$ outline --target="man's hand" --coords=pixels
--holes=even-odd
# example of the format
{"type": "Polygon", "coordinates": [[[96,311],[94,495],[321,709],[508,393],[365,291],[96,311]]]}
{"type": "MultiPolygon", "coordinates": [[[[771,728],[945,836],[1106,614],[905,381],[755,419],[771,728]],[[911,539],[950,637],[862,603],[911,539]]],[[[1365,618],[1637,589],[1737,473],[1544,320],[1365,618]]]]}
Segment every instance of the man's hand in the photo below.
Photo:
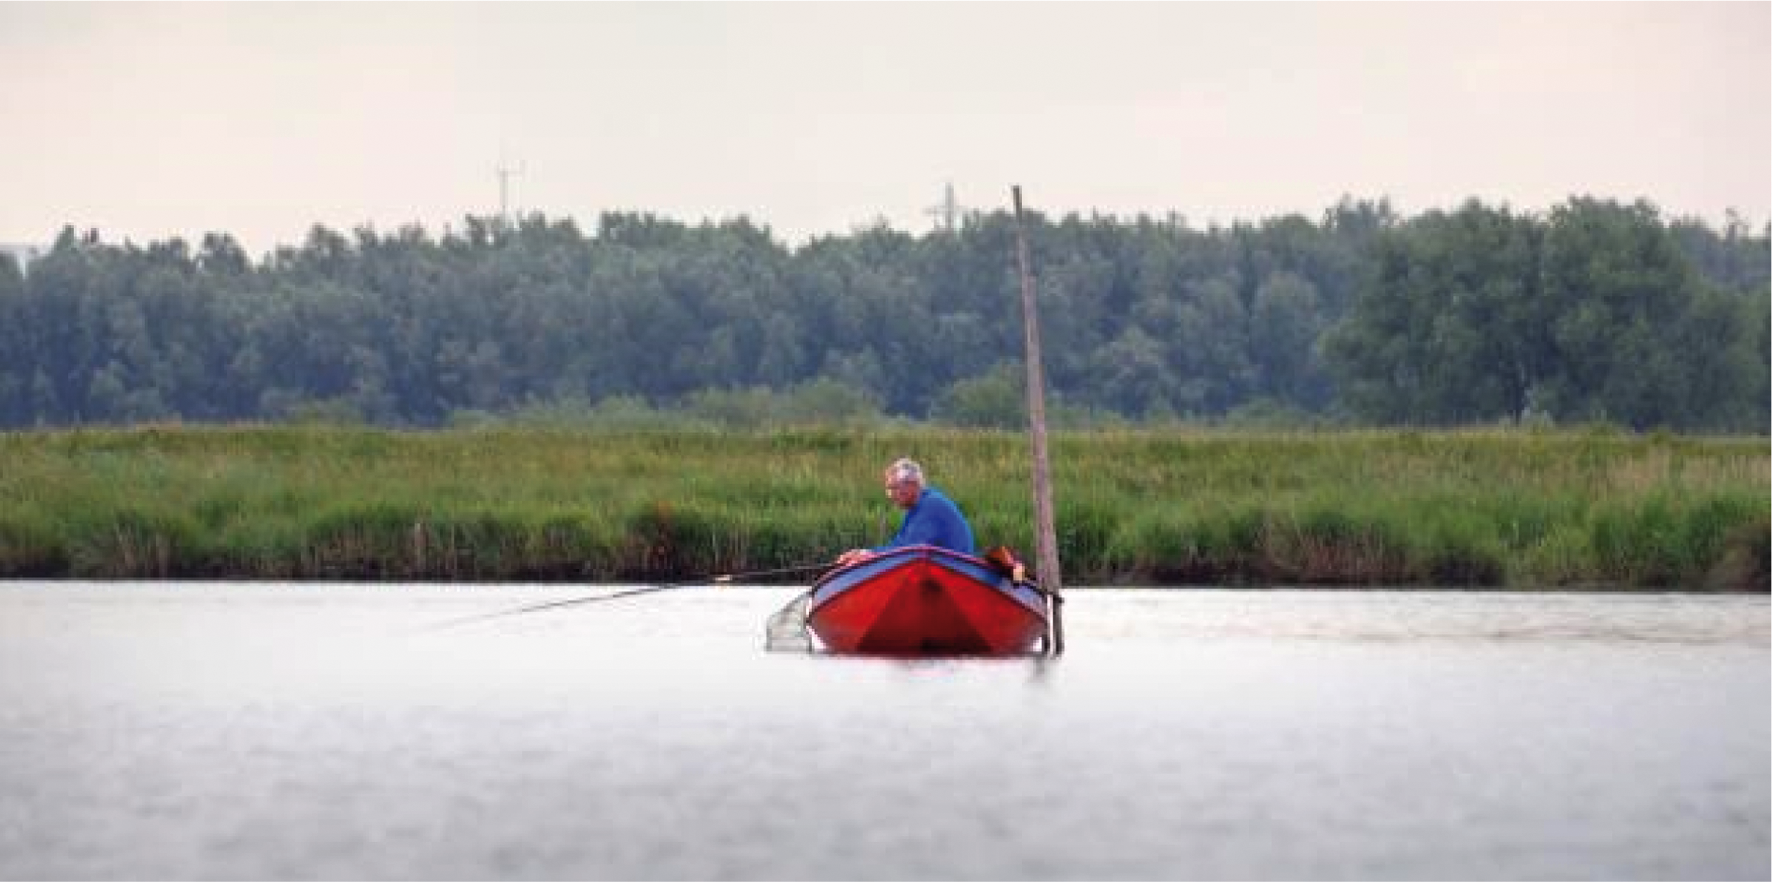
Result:
{"type": "Polygon", "coordinates": [[[841,554],[836,561],[838,566],[846,566],[863,561],[873,556],[871,551],[864,549],[852,549],[841,554]]]}

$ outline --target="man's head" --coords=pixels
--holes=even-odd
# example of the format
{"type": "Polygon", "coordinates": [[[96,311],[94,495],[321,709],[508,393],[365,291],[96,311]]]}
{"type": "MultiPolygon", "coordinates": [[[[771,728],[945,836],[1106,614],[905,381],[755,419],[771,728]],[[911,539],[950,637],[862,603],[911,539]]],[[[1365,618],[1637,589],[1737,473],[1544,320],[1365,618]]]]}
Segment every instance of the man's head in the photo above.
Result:
{"type": "Polygon", "coordinates": [[[921,495],[924,479],[921,465],[907,458],[901,458],[887,467],[884,473],[884,480],[886,493],[896,506],[907,509],[915,505],[921,495]]]}

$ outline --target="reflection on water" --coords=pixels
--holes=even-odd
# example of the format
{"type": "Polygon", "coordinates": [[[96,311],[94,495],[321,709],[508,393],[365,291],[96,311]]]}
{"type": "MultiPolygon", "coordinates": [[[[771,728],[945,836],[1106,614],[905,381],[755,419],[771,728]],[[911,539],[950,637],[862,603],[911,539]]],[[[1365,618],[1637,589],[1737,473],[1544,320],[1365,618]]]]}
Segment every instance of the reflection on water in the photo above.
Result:
{"type": "Polygon", "coordinates": [[[1063,659],[862,659],[763,651],[763,623],[796,589],[683,589],[443,629],[436,622],[579,593],[561,588],[390,586],[12,584],[0,593],[0,877],[869,878],[1767,878],[1769,757],[1768,605],[1764,597],[1248,591],[1074,591],[1066,608],[1069,652],[1063,659]]]}

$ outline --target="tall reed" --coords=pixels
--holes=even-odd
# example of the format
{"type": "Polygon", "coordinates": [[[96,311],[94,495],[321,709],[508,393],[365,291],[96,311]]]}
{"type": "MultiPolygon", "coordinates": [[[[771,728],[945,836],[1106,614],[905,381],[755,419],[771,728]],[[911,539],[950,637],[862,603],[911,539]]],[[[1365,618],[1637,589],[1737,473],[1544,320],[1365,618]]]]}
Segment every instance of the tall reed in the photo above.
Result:
{"type": "MultiPolygon", "coordinates": [[[[898,522],[878,486],[879,469],[897,456],[912,456],[968,512],[981,544],[1031,545],[1028,450],[1021,434],[920,427],[657,431],[490,427],[414,432],[304,425],[34,431],[0,434],[0,576],[310,578],[635,581],[780,567],[833,558],[840,550],[883,542],[898,522]]],[[[1630,434],[1604,430],[1248,432],[1143,429],[1055,432],[1053,464],[1061,552],[1068,584],[1191,583],[1560,587],[1585,586],[1766,590],[1768,569],[1769,461],[1766,440],[1630,434]]]]}

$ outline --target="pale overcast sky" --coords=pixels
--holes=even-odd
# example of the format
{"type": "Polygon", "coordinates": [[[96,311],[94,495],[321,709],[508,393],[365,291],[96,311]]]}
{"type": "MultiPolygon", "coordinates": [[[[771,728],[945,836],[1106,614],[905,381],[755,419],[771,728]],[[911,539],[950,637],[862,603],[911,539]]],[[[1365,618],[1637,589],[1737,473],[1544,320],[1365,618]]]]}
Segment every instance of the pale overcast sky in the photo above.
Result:
{"type": "Polygon", "coordinates": [[[1004,208],[1013,182],[1045,213],[1183,214],[1197,225],[1300,211],[1314,218],[1343,194],[1389,198],[1406,215],[1475,197],[1535,212],[1575,194],[1655,201],[1669,216],[1698,215],[1717,224],[1732,206],[1757,225],[1768,219],[1772,190],[1772,4],[1752,3],[674,3],[540,4],[0,4],[0,242],[47,242],[65,222],[138,242],[224,229],[256,251],[301,240],[310,225],[441,226],[497,210],[500,157],[527,170],[512,182],[516,205],[593,226],[601,210],[645,210],[688,221],[747,214],[791,243],[879,218],[919,233],[948,181],[964,207],[1004,208]]]}

